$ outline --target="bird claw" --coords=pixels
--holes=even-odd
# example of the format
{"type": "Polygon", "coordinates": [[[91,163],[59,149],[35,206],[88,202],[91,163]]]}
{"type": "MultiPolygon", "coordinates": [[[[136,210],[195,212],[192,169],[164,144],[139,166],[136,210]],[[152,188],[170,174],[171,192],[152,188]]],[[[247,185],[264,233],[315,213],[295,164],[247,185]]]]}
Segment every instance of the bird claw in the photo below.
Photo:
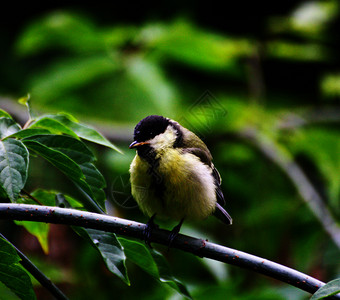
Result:
{"type": "MultiPolygon", "coordinates": [[[[143,231],[143,235],[145,243],[152,249],[154,249],[152,248],[150,240],[151,240],[152,232],[154,229],[158,229],[159,227],[158,225],[154,223],[154,219],[156,215],[155,213],[149,220],[146,224],[146,225],[143,231]]],[[[173,242],[178,235],[179,233],[184,220],[184,217],[171,231],[168,237],[168,251],[169,251],[173,242]]]]}
{"type": "Polygon", "coordinates": [[[181,227],[183,223],[184,219],[185,218],[181,219],[180,223],[175,226],[171,231],[168,237],[168,251],[169,251],[173,242],[178,235],[181,227]]]}
{"type": "Polygon", "coordinates": [[[146,224],[146,225],[143,231],[143,235],[145,243],[152,249],[154,248],[151,245],[150,239],[151,239],[152,232],[154,229],[158,229],[159,227],[158,225],[154,223],[154,219],[156,214],[154,214],[149,220],[146,224]]]}

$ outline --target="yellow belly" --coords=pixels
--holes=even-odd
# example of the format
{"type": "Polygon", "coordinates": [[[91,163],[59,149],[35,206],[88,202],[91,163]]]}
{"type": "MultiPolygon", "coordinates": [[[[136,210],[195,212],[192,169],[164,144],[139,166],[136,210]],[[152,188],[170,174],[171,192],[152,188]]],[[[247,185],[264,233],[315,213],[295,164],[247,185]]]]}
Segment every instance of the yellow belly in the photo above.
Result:
{"type": "Polygon", "coordinates": [[[211,169],[200,161],[199,158],[189,153],[180,155],[177,149],[168,149],[160,158],[158,166],[153,177],[149,171],[149,164],[136,155],[130,167],[131,179],[131,188],[132,194],[141,209],[146,215],[151,216],[155,213],[160,217],[178,220],[183,218],[196,220],[203,219],[210,215],[215,210],[216,200],[215,187],[214,180],[211,174],[211,169]],[[155,180],[163,188],[161,195],[155,190],[155,180]]]}

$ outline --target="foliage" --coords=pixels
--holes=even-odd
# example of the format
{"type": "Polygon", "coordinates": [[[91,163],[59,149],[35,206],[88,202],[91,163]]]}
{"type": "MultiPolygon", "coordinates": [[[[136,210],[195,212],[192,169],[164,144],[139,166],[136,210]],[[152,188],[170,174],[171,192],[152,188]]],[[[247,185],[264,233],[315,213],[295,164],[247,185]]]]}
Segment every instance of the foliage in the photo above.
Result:
{"type": "Polygon", "coordinates": [[[340,293],[340,279],[336,279],[331,281],[321,288],[312,296],[311,300],[314,300],[323,299],[336,294],[340,293]]]}
{"type": "Polygon", "coordinates": [[[13,291],[16,295],[22,299],[36,299],[35,294],[33,290],[32,284],[29,276],[23,267],[19,263],[20,259],[15,250],[10,243],[1,238],[0,239],[0,247],[1,257],[0,262],[1,282],[2,282],[13,291]]]}
{"type": "MultiPolygon", "coordinates": [[[[3,199],[21,203],[32,203],[40,205],[54,205],[58,196],[58,202],[62,201],[64,205],[71,206],[64,196],[61,200],[59,194],[43,190],[36,190],[32,194],[22,191],[26,182],[30,152],[39,155],[58,169],[77,187],[81,190],[84,195],[78,202],[82,205],[83,209],[104,213],[105,209],[104,201],[106,196],[103,190],[105,186],[105,180],[93,163],[95,159],[91,151],[80,138],[82,138],[119,150],[93,129],[84,126],[73,121],[68,117],[60,115],[48,115],[35,119],[31,117],[22,129],[5,111],[0,112],[7,117],[0,117],[1,131],[1,140],[0,163],[1,167],[0,178],[0,186],[3,199]],[[80,129],[81,135],[76,134],[72,128],[80,129]]],[[[74,230],[91,243],[101,254],[109,270],[123,280],[126,284],[130,285],[125,264],[126,257],[124,252],[128,251],[132,261],[148,272],[153,269],[152,275],[161,281],[167,283],[185,296],[190,297],[185,287],[176,279],[169,274],[169,267],[164,264],[159,253],[152,251],[153,255],[146,261],[144,257],[140,256],[141,251],[148,252],[147,248],[142,244],[135,242],[124,240],[124,248],[113,233],[107,233],[91,229],[74,228],[74,230]]],[[[12,259],[6,259],[6,267],[0,280],[22,298],[28,292],[27,300],[34,294],[28,275],[20,266],[13,267],[20,259],[14,259],[17,255],[12,249],[10,253],[4,246],[2,251],[12,259]],[[7,278],[14,272],[24,273],[18,277],[26,276],[27,283],[19,285],[7,278]]],[[[49,225],[26,221],[16,222],[23,225],[29,232],[37,237],[46,253],[48,253],[47,233],[49,225]]]]}
{"type": "MultiPolygon", "coordinates": [[[[258,3],[228,3],[228,10],[214,4],[202,6],[198,3],[139,7],[135,16],[129,7],[122,11],[116,6],[95,9],[87,5],[33,10],[29,19],[16,9],[7,33],[0,31],[4,41],[0,86],[0,150],[8,156],[1,156],[0,173],[0,195],[13,201],[57,205],[55,197],[61,194],[73,207],[95,211],[103,211],[129,219],[145,221],[129,194],[128,168],[134,154],[126,150],[132,139],[133,126],[146,115],[159,114],[173,118],[196,133],[206,142],[214,157],[214,163],[223,177],[223,190],[227,200],[227,208],[234,220],[233,226],[226,227],[211,218],[200,224],[184,223],[182,231],[285,264],[327,282],[340,276],[339,248],[311,208],[315,197],[304,199],[300,191],[310,192],[305,183],[321,198],[320,215],[329,214],[337,229],[340,217],[339,152],[340,143],[339,82],[339,3],[334,0],[321,1],[281,1],[261,7],[258,3]],[[13,103],[29,91],[37,116],[30,110],[28,125],[19,125],[27,121],[13,103]],[[304,177],[297,180],[286,174],[297,166],[304,177]],[[74,117],[98,128],[114,145],[74,117]],[[11,104],[4,100],[5,96],[13,98],[11,104]],[[278,160],[271,159],[276,153],[278,160]],[[259,139],[254,141],[254,133],[259,139]]],[[[92,297],[109,298],[114,291],[119,298],[169,298],[182,289],[176,282],[186,282],[191,295],[199,300],[207,295],[215,298],[260,299],[305,299],[307,295],[235,268],[214,264],[175,251],[165,254],[173,272],[171,284],[159,284],[164,278],[148,250],[132,250],[144,246],[120,238],[112,244],[124,246],[126,259],[129,275],[121,268],[122,280],[113,279],[104,272],[96,243],[86,243],[71,231],[61,243],[70,245],[66,256],[73,262],[68,265],[62,264],[58,278],[67,278],[69,291],[79,298],[92,297]],[[145,251],[144,259],[137,259],[138,251],[145,251]]],[[[26,223],[27,230],[36,235],[45,252],[60,258],[62,251],[50,246],[59,231],[45,224],[38,228],[26,223]]],[[[23,246],[48,270],[55,268],[36,246],[35,252],[22,241],[23,246]]],[[[19,232],[27,239],[28,235],[13,225],[6,233],[19,232]]],[[[169,227],[173,224],[166,222],[162,226],[169,227]]],[[[27,103],[25,96],[21,101],[27,103]]]]}

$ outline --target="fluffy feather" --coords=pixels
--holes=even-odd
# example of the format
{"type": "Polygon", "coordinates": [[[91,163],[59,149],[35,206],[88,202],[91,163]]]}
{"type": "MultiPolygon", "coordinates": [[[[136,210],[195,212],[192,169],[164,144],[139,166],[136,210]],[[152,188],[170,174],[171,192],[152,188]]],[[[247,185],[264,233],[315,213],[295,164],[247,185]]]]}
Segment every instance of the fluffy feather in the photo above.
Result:
{"type": "Polygon", "coordinates": [[[174,121],[160,116],[149,116],[138,123],[135,129],[134,136],[135,142],[131,144],[130,148],[137,148],[137,153],[130,166],[132,194],[142,211],[150,217],[155,214],[159,217],[179,220],[186,219],[201,220],[213,214],[228,225],[232,223],[231,217],[223,208],[225,201],[220,185],[221,181],[220,175],[212,162],[212,157],[204,142],[193,133],[174,121]]]}

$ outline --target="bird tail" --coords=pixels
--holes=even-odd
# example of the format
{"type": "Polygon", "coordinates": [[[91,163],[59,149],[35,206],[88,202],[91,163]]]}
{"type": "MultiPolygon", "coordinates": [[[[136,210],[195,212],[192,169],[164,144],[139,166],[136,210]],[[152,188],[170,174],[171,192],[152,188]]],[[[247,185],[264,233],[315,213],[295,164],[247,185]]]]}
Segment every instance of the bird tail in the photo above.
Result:
{"type": "Polygon", "coordinates": [[[216,208],[213,214],[214,214],[214,216],[221,220],[223,222],[228,225],[231,225],[232,223],[232,219],[231,217],[223,207],[218,203],[216,203],[216,208]]]}

